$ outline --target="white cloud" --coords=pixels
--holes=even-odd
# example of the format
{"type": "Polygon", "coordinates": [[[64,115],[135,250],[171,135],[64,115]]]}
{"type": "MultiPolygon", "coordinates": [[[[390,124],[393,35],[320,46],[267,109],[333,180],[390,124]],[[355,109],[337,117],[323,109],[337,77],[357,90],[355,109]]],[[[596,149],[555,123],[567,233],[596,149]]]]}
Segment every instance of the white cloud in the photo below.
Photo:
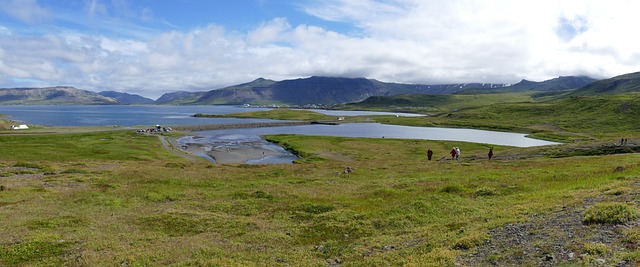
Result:
{"type": "Polygon", "coordinates": [[[248,33],[247,39],[249,44],[258,45],[281,41],[282,36],[289,30],[291,29],[291,26],[285,18],[277,18],[273,20],[268,22],[261,25],[256,29],[248,33]]]}
{"type": "MultiPolygon", "coordinates": [[[[378,0],[323,0],[309,6],[306,11],[323,19],[356,25],[361,31],[355,36],[312,25],[292,25],[284,16],[263,22],[247,33],[227,32],[223,26],[214,25],[182,31],[145,31],[143,26],[134,30],[145,34],[123,35],[128,37],[114,37],[67,30],[40,36],[24,36],[0,25],[0,81],[5,84],[15,78],[40,81],[51,85],[66,84],[93,90],[122,90],[152,97],[178,90],[209,90],[262,77],[278,80],[316,75],[376,78],[385,81],[421,83],[488,82],[514,83],[520,79],[541,80],[564,75],[587,75],[602,78],[640,70],[640,36],[636,35],[633,27],[640,24],[640,19],[635,13],[640,7],[640,1],[521,1],[497,0],[484,2],[467,0],[378,0]]],[[[109,11],[97,1],[88,1],[87,12],[102,15],[109,11]]],[[[129,9],[125,2],[120,2],[120,13],[126,14],[129,9]]],[[[122,23],[114,28],[125,28],[122,23]]],[[[35,1],[26,1],[36,6],[35,1]]]]}
{"type": "Polygon", "coordinates": [[[38,4],[36,0],[2,0],[0,3],[0,10],[10,16],[30,24],[40,21],[51,19],[51,15],[50,11],[42,7],[38,4]]]}

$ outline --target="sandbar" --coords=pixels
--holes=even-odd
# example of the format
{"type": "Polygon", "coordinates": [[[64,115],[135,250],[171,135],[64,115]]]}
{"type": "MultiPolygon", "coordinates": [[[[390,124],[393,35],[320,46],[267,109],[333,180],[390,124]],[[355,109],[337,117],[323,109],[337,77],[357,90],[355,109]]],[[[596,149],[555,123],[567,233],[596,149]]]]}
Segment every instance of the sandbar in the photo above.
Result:
{"type": "Polygon", "coordinates": [[[207,151],[206,154],[215,160],[216,163],[226,164],[233,163],[245,163],[251,160],[259,160],[265,157],[272,156],[276,156],[281,154],[272,150],[256,147],[242,147],[240,148],[236,148],[212,149],[211,151],[207,151]]]}

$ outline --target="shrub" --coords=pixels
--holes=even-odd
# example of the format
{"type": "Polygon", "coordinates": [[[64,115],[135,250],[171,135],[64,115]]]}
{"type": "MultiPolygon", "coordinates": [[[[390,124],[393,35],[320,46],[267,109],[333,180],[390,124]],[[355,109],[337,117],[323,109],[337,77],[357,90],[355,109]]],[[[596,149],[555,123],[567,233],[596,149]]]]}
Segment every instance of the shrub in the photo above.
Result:
{"type": "Polygon", "coordinates": [[[259,190],[252,193],[251,194],[252,197],[257,198],[268,199],[272,199],[275,197],[267,192],[266,192],[259,190]]]}
{"type": "Polygon", "coordinates": [[[66,174],[89,174],[92,172],[85,170],[81,169],[71,168],[72,169],[67,169],[61,172],[61,173],[66,174]]]}
{"type": "Polygon", "coordinates": [[[495,189],[486,187],[482,187],[475,191],[475,196],[491,196],[498,195],[498,193],[495,189]]]}
{"type": "Polygon", "coordinates": [[[42,169],[43,167],[38,164],[34,163],[24,162],[19,162],[15,164],[14,163],[14,167],[32,168],[33,169],[42,169]]]}
{"type": "Polygon", "coordinates": [[[448,185],[444,187],[439,191],[446,193],[460,193],[465,191],[465,188],[460,185],[448,185]]]}
{"type": "Polygon", "coordinates": [[[633,246],[637,246],[640,245],[640,227],[635,227],[628,229],[624,230],[623,234],[624,236],[622,239],[623,242],[633,246]]]}
{"type": "Polygon", "coordinates": [[[478,246],[481,245],[484,240],[487,236],[484,234],[473,234],[475,235],[471,235],[463,237],[457,240],[454,245],[453,248],[459,250],[467,250],[478,246]]]}
{"type": "Polygon", "coordinates": [[[321,214],[327,212],[332,211],[336,208],[333,205],[329,204],[320,204],[304,203],[299,206],[298,209],[307,213],[312,214],[321,214]]]}
{"type": "Polygon", "coordinates": [[[165,166],[167,168],[178,168],[183,169],[187,167],[187,165],[183,163],[179,163],[169,162],[170,163],[166,163],[165,166]]]}
{"type": "Polygon", "coordinates": [[[608,247],[604,244],[600,243],[588,243],[584,245],[584,252],[590,255],[598,256],[602,256],[606,255],[609,251],[608,247]]]}
{"type": "Polygon", "coordinates": [[[637,209],[633,206],[623,203],[619,203],[612,202],[608,203],[599,203],[586,210],[583,218],[583,222],[589,224],[589,223],[616,224],[620,224],[628,222],[636,219],[639,215],[637,209]]]}
{"type": "Polygon", "coordinates": [[[35,260],[49,258],[65,253],[70,246],[74,244],[73,242],[65,241],[30,241],[9,245],[4,245],[0,246],[0,263],[4,263],[9,266],[14,265],[20,265],[20,264],[35,260]]]}
{"type": "Polygon", "coordinates": [[[191,234],[198,234],[206,231],[209,224],[207,221],[196,218],[190,214],[180,214],[177,213],[173,214],[165,214],[140,218],[138,223],[146,228],[162,232],[170,236],[179,236],[191,234]]]}
{"type": "Polygon", "coordinates": [[[68,228],[81,226],[85,226],[89,224],[89,220],[80,217],[70,216],[59,216],[61,217],[42,218],[31,221],[26,224],[29,229],[36,230],[47,229],[68,228]]]}
{"type": "Polygon", "coordinates": [[[144,195],[144,199],[151,202],[157,202],[155,203],[176,201],[181,199],[185,197],[183,193],[173,193],[163,194],[156,192],[149,192],[144,195]]]}

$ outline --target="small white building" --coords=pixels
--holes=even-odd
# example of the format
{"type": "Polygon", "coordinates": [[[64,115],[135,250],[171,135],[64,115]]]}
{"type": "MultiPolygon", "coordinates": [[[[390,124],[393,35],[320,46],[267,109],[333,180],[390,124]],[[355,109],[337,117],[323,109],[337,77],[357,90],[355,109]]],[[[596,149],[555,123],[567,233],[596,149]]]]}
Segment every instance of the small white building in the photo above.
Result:
{"type": "Polygon", "coordinates": [[[29,128],[26,124],[23,124],[19,125],[12,125],[11,128],[13,130],[18,130],[27,129],[29,128]]]}

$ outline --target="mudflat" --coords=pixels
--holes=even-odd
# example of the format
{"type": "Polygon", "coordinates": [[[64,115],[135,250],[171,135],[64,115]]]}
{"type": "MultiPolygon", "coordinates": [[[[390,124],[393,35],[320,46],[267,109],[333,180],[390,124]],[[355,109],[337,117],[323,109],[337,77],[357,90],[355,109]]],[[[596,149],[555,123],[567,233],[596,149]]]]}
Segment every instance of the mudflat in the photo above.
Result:
{"type": "Polygon", "coordinates": [[[261,148],[240,148],[218,149],[214,149],[210,151],[206,152],[206,154],[214,159],[218,163],[224,164],[233,163],[245,163],[251,160],[258,160],[270,156],[275,156],[279,154],[275,151],[267,149],[261,148]]]}

